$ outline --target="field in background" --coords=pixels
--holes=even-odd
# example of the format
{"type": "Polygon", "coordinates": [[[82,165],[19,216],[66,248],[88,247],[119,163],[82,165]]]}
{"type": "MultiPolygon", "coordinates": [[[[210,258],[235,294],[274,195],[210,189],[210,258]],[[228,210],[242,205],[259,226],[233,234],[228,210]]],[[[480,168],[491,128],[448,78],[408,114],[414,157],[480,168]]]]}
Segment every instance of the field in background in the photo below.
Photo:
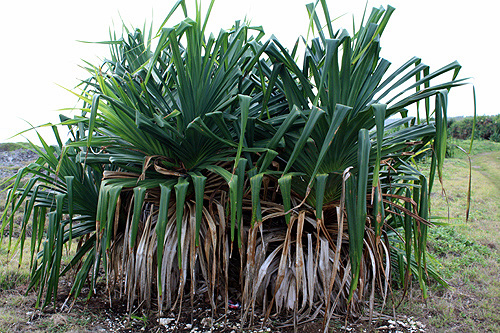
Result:
{"type": "MultiPolygon", "coordinates": [[[[396,312],[424,323],[426,332],[500,332],[500,248],[500,143],[485,141],[475,141],[471,156],[472,164],[472,197],[469,221],[465,221],[469,167],[467,156],[456,148],[452,148],[452,157],[445,161],[443,180],[446,196],[443,194],[440,183],[436,180],[432,195],[432,216],[446,218],[433,220],[445,225],[431,228],[429,235],[429,247],[437,262],[438,268],[450,285],[449,290],[432,284],[426,304],[422,301],[420,292],[416,283],[410,291],[409,297],[396,312]],[[446,220],[449,213],[450,220],[446,220]]],[[[29,279],[29,254],[25,249],[25,262],[18,268],[17,255],[8,255],[5,239],[0,252],[0,332],[17,332],[21,331],[40,332],[61,332],[109,329],[110,321],[115,320],[114,328],[134,327],[138,330],[144,325],[148,318],[140,317],[132,317],[131,323],[123,316],[115,318],[108,312],[97,313],[87,306],[78,307],[71,313],[57,313],[52,309],[46,312],[34,311],[36,295],[32,293],[24,295],[29,279]]],[[[469,146],[468,141],[455,141],[451,142],[467,150],[469,146]]],[[[0,200],[4,209],[5,193],[1,193],[0,200]]],[[[424,163],[419,166],[424,170],[429,166],[424,163]]],[[[387,326],[385,322],[371,327],[387,326]]],[[[399,331],[405,331],[403,326],[398,326],[399,331]]]]}
{"type": "MultiPolygon", "coordinates": [[[[418,286],[414,286],[409,299],[402,304],[398,312],[415,317],[426,323],[428,332],[500,332],[500,255],[500,143],[475,140],[471,156],[472,166],[472,194],[469,221],[465,220],[469,171],[468,156],[455,147],[452,151],[453,157],[445,161],[443,172],[444,193],[439,182],[435,183],[432,195],[432,215],[436,217],[450,217],[450,219],[434,219],[446,225],[431,228],[429,235],[429,243],[430,251],[435,257],[441,273],[451,286],[448,290],[436,285],[431,288],[427,302],[423,304],[418,286]]],[[[452,144],[458,145],[468,151],[470,141],[452,140],[452,144]]],[[[423,170],[429,166],[424,164],[423,170]]]]}

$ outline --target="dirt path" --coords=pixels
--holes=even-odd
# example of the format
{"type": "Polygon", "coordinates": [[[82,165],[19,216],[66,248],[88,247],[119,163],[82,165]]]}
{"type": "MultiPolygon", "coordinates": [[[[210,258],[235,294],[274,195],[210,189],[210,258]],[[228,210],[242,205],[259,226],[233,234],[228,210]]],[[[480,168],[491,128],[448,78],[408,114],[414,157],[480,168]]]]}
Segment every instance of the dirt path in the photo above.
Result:
{"type": "MultiPolygon", "coordinates": [[[[472,167],[476,170],[480,172],[488,181],[495,185],[496,188],[500,190],[500,151],[493,152],[488,152],[476,155],[472,157],[472,167]]],[[[500,199],[499,202],[500,205],[500,199]]]]}

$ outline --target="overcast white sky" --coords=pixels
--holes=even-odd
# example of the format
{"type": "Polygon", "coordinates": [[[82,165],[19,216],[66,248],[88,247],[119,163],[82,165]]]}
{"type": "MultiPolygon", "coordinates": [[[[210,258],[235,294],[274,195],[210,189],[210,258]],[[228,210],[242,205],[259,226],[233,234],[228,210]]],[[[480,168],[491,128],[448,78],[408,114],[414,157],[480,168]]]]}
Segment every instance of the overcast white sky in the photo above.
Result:
{"type": "MultiPolygon", "coordinates": [[[[150,22],[157,28],[176,0],[88,0],[81,2],[62,0],[46,0],[4,1],[0,8],[0,26],[2,33],[0,59],[2,66],[2,76],[0,80],[0,142],[28,127],[25,119],[34,125],[58,121],[59,109],[76,106],[76,98],[57,85],[71,88],[88,75],[77,66],[82,64],[82,58],[97,65],[108,53],[107,46],[80,43],[76,40],[97,41],[107,40],[109,28],[113,29],[113,21],[117,30],[121,27],[120,14],[126,24],[142,27],[145,21],[150,22]]],[[[497,15],[499,6],[495,1],[429,0],[410,1],[406,0],[368,0],[368,8],[389,5],[397,8],[382,39],[382,55],[396,66],[413,56],[418,56],[434,70],[455,60],[459,61],[463,67],[460,77],[473,77],[477,98],[477,110],[479,115],[500,113],[498,103],[494,100],[500,88],[497,79],[500,75],[499,66],[495,65],[498,57],[498,32],[497,15]]],[[[262,25],[268,35],[274,34],[287,46],[291,46],[298,36],[306,34],[308,21],[305,4],[313,0],[216,0],[208,29],[216,33],[221,28],[230,28],[235,20],[249,17],[254,25],[262,25]]],[[[348,14],[334,23],[335,27],[351,30],[353,14],[358,25],[365,5],[365,0],[349,0],[340,1],[328,0],[331,17],[348,14]]],[[[449,110],[451,116],[472,115],[473,110],[471,85],[451,92],[449,110]]],[[[201,0],[205,9],[208,5],[209,0],[201,0]]],[[[8,141],[23,141],[22,136],[8,141]]],[[[172,25],[179,20],[171,20],[172,25]]]]}

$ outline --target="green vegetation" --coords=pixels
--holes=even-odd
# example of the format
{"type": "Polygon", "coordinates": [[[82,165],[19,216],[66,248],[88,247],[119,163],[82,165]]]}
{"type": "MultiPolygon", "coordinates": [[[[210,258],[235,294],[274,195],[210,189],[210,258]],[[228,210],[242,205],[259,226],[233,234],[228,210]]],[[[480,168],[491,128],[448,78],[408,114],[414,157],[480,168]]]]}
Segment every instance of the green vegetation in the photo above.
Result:
{"type": "MultiPolygon", "coordinates": [[[[476,122],[474,130],[474,138],[489,140],[497,142],[500,142],[500,114],[495,116],[480,116],[476,117],[476,122]]],[[[450,135],[454,138],[460,139],[462,140],[466,139],[470,139],[473,131],[474,118],[472,117],[459,118],[461,119],[451,121],[449,125],[449,129],[450,135]]]]}
{"type": "Polygon", "coordinates": [[[492,249],[473,240],[468,236],[458,231],[454,228],[448,227],[440,227],[433,230],[430,234],[430,245],[432,249],[432,253],[436,256],[441,258],[446,257],[450,257],[454,260],[447,260],[448,275],[447,278],[454,274],[463,273],[464,269],[470,268],[471,263],[478,264],[484,266],[489,258],[496,256],[492,249]]]}
{"type": "Polygon", "coordinates": [[[31,147],[29,143],[25,142],[17,142],[15,143],[11,142],[7,142],[5,143],[0,143],[0,152],[7,151],[11,151],[19,149],[30,149],[31,147]]]}
{"type": "MultiPolygon", "coordinates": [[[[483,155],[490,152],[497,152],[500,148],[500,143],[494,142],[490,140],[474,140],[472,147],[471,155],[483,155]]],[[[454,149],[453,154],[459,160],[463,159],[466,155],[457,147],[460,147],[468,152],[470,145],[470,140],[451,139],[449,140],[450,146],[454,149]]],[[[481,157],[480,156],[476,156],[476,160],[481,157]]]]}
{"type": "Polygon", "coordinates": [[[428,277],[444,284],[439,273],[430,265],[426,254],[429,229],[429,193],[436,188],[435,175],[445,173],[448,89],[467,83],[457,77],[461,67],[456,61],[433,72],[415,56],[389,72],[390,62],[379,57],[380,40],[394,9],[374,8],[352,35],[343,29],[334,30],[326,2],[320,0],[321,12],[312,5],[307,6],[317,36],[304,46],[303,67],[295,62],[300,48],[288,50],[275,38],[264,40],[264,30],[237,21],[231,29],[207,36],[205,31],[206,21],[199,7],[190,19],[184,0],[178,2],[172,11],[182,10],[187,18],[167,28],[168,16],[157,33],[131,29],[109,41],[111,56],[102,66],[87,65],[91,78],[82,84],[83,92],[74,93],[82,100],[81,114],[72,118],[61,116],[61,125],[67,127],[72,138],[63,145],[56,126],[52,127],[59,145],[49,147],[41,136],[42,149],[32,145],[41,157],[13,176],[1,227],[12,238],[16,212],[23,212],[19,234],[21,247],[28,248],[31,271],[30,289],[37,288],[37,308],[56,303],[60,279],[72,269],[76,274],[68,297],[77,297],[88,286],[90,297],[104,279],[110,294],[123,291],[129,311],[139,305],[150,309],[155,301],[159,312],[181,310],[186,296],[193,307],[195,296],[208,299],[213,312],[226,311],[232,287],[241,292],[242,326],[251,325],[255,311],[263,310],[263,316],[291,314],[295,323],[313,319],[323,310],[326,324],[335,313],[348,315],[373,314],[376,293],[382,304],[386,301],[393,281],[407,287],[414,277],[426,299],[428,277]],[[433,149],[429,169],[422,173],[412,162],[412,157],[433,149]],[[63,260],[63,250],[77,242],[78,246],[68,263],[63,260]],[[418,117],[409,117],[407,106],[420,105],[418,117]]]}

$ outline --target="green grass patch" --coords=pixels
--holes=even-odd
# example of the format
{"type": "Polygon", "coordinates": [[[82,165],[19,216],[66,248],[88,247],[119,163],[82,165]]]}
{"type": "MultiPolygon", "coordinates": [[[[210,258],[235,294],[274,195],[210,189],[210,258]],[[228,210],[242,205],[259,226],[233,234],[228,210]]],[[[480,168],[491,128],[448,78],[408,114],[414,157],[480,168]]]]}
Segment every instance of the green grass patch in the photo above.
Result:
{"type": "Polygon", "coordinates": [[[8,253],[7,249],[6,240],[3,243],[0,247],[0,291],[11,290],[16,289],[18,286],[27,285],[30,279],[29,260],[29,248],[25,247],[23,255],[25,259],[20,265],[19,260],[19,251],[12,253],[8,253]]]}
{"type": "Polygon", "coordinates": [[[432,228],[429,233],[429,244],[431,251],[441,262],[446,268],[444,271],[446,274],[445,278],[449,279],[456,274],[460,274],[465,270],[469,270],[474,269],[477,265],[484,266],[489,264],[491,260],[500,263],[500,254],[489,247],[473,240],[461,231],[453,226],[440,226],[442,227],[432,228]]]}
{"type": "MultiPolygon", "coordinates": [[[[474,139],[471,155],[476,155],[485,153],[490,152],[500,151],[500,142],[496,142],[488,140],[474,139]]],[[[449,145],[452,147],[453,157],[458,158],[464,158],[466,155],[455,146],[459,146],[469,152],[470,140],[463,140],[451,138],[449,140],[449,145]]]]}

